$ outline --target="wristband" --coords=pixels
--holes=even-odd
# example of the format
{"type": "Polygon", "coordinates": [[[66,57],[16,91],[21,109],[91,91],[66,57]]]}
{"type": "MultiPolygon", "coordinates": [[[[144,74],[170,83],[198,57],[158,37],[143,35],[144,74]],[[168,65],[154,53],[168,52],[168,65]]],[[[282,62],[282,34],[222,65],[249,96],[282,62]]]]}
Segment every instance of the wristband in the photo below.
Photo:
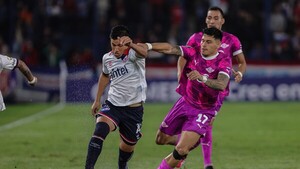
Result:
{"type": "Polygon", "coordinates": [[[206,83],[208,79],[207,76],[202,76],[202,82],[205,83],[206,83]]]}
{"type": "Polygon", "coordinates": [[[238,74],[242,77],[243,77],[243,74],[239,71],[237,71],[238,74]]]}
{"type": "Polygon", "coordinates": [[[149,51],[150,50],[152,49],[152,44],[150,43],[145,43],[147,46],[149,51]]]}
{"type": "Polygon", "coordinates": [[[31,85],[36,83],[37,79],[36,76],[35,78],[34,76],[32,81],[28,81],[28,85],[29,83],[31,85]]]}
{"type": "Polygon", "coordinates": [[[208,79],[207,76],[202,76],[202,80],[197,79],[198,82],[202,83],[206,83],[208,79]]]}

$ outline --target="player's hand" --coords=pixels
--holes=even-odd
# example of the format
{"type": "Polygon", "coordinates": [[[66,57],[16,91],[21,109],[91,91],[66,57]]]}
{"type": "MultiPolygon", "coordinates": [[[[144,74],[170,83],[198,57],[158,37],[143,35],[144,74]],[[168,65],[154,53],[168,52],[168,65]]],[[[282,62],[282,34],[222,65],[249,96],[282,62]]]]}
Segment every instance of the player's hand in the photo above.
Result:
{"type": "Polygon", "coordinates": [[[190,71],[188,74],[187,72],[187,76],[189,80],[193,80],[202,79],[202,75],[200,75],[200,74],[197,70],[194,70],[190,71]]]}
{"type": "Polygon", "coordinates": [[[132,39],[131,38],[127,36],[122,36],[124,37],[119,37],[117,38],[121,41],[120,42],[121,45],[130,46],[132,42],[132,39]]]}
{"type": "Polygon", "coordinates": [[[37,78],[34,76],[33,75],[33,80],[29,81],[28,82],[29,85],[31,86],[35,86],[37,82],[37,78]]]}
{"type": "Polygon", "coordinates": [[[240,83],[238,82],[242,81],[243,77],[242,73],[238,71],[235,71],[233,68],[232,70],[235,80],[235,82],[240,83]]]}
{"type": "Polygon", "coordinates": [[[94,117],[98,112],[101,107],[101,106],[100,102],[96,101],[94,101],[93,105],[92,103],[91,112],[94,117]]]}

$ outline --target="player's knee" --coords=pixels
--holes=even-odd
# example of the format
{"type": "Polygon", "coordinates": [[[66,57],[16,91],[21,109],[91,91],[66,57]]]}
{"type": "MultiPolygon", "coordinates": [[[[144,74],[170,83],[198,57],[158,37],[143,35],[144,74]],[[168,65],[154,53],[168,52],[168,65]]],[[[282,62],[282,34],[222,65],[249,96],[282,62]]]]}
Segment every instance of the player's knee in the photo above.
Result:
{"type": "Polygon", "coordinates": [[[109,125],[107,123],[103,122],[100,122],[96,123],[96,125],[93,137],[99,137],[100,139],[105,140],[106,137],[110,131],[109,125]]]}
{"type": "Polygon", "coordinates": [[[172,154],[174,158],[174,159],[179,160],[185,159],[186,158],[187,154],[182,154],[182,152],[177,151],[176,148],[175,148],[172,154]]]}
{"type": "Polygon", "coordinates": [[[180,155],[187,155],[189,153],[190,149],[189,147],[182,145],[178,145],[175,147],[175,151],[176,149],[177,151],[180,155]]]}
{"type": "Polygon", "coordinates": [[[164,145],[167,144],[168,140],[168,137],[164,134],[160,132],[156,135],[156,141],[155,139],[156,143],[156,144],[160,145],[164,145]]]}
{"type": "Polygon", "coordinates": [[[200,139],[195,143],[197,144],[193,144],[195,145],[191,147],[189,151],[193,150],[194,149],[200,145],[201,144],[201,140],[200,139]]]}

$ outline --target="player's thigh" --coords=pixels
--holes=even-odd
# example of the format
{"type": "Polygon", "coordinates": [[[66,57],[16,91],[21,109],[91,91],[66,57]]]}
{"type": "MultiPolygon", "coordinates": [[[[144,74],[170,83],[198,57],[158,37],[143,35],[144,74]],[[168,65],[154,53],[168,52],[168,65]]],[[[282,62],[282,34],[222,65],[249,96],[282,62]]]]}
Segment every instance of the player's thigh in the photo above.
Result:
{"type": "Polygon", "coordinates": [[[96,123],[103,122],[108,124],[110,129],[110,131],[114,131],[116,128],[115,124],[112,122],[112,120],[104,116],[99,116],[96,121],[96,123]]]}
{"type": "Polygon", "coordinates": [[[124,142],[130,145],[133,145],[137,143],[137,141],[141,138],[142,134],[141,132],[142,128],[143,114],[143,107],[141,106],[142,107],[128,108],[124,109],[123,112],[124,117],[123,115],[121,122],[119,124],[119,129],[120,135],[124,142]]]}
{"type": "Polygon", "coordinates": [[[182,131],[180,139],[177,145],[176,144],[176,149],[180,151],[188,152],[198,141],[199,140],[201,135],[193,131],[182,131]]]}

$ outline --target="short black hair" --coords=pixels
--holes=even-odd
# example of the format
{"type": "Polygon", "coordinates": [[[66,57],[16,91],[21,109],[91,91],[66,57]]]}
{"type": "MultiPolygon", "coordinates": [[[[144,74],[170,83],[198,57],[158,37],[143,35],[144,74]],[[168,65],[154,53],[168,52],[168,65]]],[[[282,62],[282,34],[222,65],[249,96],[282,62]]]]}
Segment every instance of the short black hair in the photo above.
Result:
{"type": "Polygon", "coordinates": [[[111,39],[117,39],[119,37],[126,36],[130,36],[130,35],[129,31],[127,27],[123,25],[118,25],[116,26],[115,26],[111,29],[110,36],[111,39]]]}
{"type": "Polygon", "coordinates": [[[225,16],[223,11],[220,7],[214,6],[212,7],[211,7],[207,10],[210,11],[219,11],[224,19],[225,16]]]}
{"type": "Polygon", "coordinates": [[[203,34],[204,34],[214,37],[215,39],[222,40],[223,35],[221,30],[218,29],[214,27],[210,27],[212,28],[207,28],[203,29],[203,34]]]}

